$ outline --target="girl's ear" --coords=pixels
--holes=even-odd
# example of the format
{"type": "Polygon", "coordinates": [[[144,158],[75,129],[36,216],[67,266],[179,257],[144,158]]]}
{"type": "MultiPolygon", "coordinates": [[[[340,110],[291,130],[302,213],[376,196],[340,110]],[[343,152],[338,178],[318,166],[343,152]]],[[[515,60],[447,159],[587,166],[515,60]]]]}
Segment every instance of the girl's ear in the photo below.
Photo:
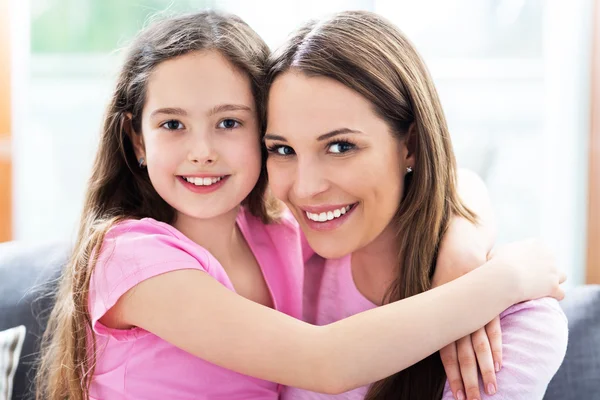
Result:
{"type": "Polygon", "coordinates": [[[131,113],[126,113],[124,117],[123,124],[123,128],[130,139],[133,145],[135,154],[137,160],[145,159],[145,148],[142,133],[134,130],[132,121],[133,117],[131,113]]]}

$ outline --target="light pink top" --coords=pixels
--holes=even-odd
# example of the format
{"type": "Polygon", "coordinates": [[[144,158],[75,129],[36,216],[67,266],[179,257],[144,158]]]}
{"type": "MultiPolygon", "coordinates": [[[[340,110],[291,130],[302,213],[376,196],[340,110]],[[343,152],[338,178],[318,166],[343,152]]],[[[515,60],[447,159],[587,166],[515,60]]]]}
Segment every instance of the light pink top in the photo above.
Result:
{"type": "MultiPolygon", "coordinates": [[[[503,367],[497,375],[498,391],[494,396],[482,395],[482,400],[541,400],[548,384],[562,362],[565,354],[568,334],[566,317],[557,302],[553,299],[546,298],[515,305],[501,314],[501,323],[503,335],[503,367]]],[[[305,273],[304,308],[304,320],[317,325],[325,325],[347,317],[377,307],[359,292],[354,283],[349,256],[333,260],[326,260],[314,255],[306,262],[305,273]]],[[[357,400],[363,398],[369,388],[365,386],[339,395],[325,395],[294,388],[286,388],[282,396],[282,400],[336,399],[357,400]]],[[[449,400],[454,398],[447,382],[442,399],[449,400]]],[[[484,387],[480,378],[480,388],[484,387]]]]}
{"type": "MultiPolygon", "coordinates": [[[[146,279],[175,270],[194,269],[207,273],[230,290],[235,291],[224,269],[212,255],[171,226],[152,219],[123,221],[108,232],[90,283],[89,306],[97,348],[97,362],[90,390],[91,399],[119,400],[124,399],[162,400],[169,399],[277,399],[279,388],[277,384],[243,375],[212,364],[183,351],[149,332],[141,329],[115,330],[104,326],[98,321],[127,291],[146,279]]],[[[242,209],[236,221],[260,265],[276,309],[297,318],[301,318],[301,286],[303,269],[297,223],[287,215],[280,224],[265,225],[242,209]]]]}

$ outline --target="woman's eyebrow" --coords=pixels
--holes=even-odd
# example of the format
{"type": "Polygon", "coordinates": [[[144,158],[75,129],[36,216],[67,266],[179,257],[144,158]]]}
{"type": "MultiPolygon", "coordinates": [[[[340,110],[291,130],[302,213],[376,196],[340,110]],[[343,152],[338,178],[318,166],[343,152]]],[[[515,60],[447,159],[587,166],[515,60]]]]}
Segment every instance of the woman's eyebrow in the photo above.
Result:
{"type": "MultiPolygon", "coordinates": [[[[356,134],[363,134],[363,132],[361,131],[348,128],[339,128],[319,136],[317,139],[319,141],[323,141],[335,136],[342,134],[349,134],[347,133],[356,134]]],[[[280,141],[287,142],[286,138],[282,136],[274,134],[265,134],[263,140],[276,140],[280,141]]]]}
{"type": "Polygon", "coordinates": [[[284,137],[279,135],[271,134],[265,134],[263,138],[263,142],[265,140],[276,140],[280,141],[287,142],[287,139],[284,137]]]}
{"type": "Polygon", "coordinates": [[[323,141],[340,134],[346,134],[350,133],[355,134],[364,134],[361,131],[348,128],[340,128],[335,130],[334,130],[319,136],[317,139],[319,141],[323,141]]]}

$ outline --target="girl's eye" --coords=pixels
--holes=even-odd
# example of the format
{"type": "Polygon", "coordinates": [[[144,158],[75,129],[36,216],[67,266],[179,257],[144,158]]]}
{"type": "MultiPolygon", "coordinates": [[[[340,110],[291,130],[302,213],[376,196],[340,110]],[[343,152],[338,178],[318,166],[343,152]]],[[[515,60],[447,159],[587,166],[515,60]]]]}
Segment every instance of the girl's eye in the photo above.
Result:
{"type": "Polygon", "coordinates": [[[219,123],[218,127],[222,129],[232,129],[236,128],[240,126],[240,124],[238,121],[231,119],[225,119],[219,123]]]}
{"type": "Polygon", "coordinates": [[[160,126],[168,130],[179,130],[184,129],[184,128],[183,124],[179,121],[175,120],[169,120],[162,125],[160,126]]]}
{"type": "Polygon", "coordinates": [[[274,145],[267,148],[268,152],[272,154],[283,156],[289,156],[294,154],[294,150],[290,146],[282,145],[274,145]]]}
{"type": "Polygon", "coordinates": [[[334,142],[336,143],[331,143],[328,148],[329,152],[335,154],[342,154],[354,149],[355,145],[351,143],[347,142],[334,142]]]}

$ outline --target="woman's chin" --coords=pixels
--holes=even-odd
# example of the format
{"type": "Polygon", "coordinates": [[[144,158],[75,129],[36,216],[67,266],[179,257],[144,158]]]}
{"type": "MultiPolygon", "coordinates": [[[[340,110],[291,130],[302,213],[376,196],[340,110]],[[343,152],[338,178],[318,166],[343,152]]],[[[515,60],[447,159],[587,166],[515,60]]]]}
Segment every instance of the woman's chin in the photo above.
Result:
{"type": "Polygon", "coordinates": [[[352,253],[355,249],[347,244],[340,243],[340,240],[324,240],[320,239],[311,241],[311,239],[307,238],[309,244],[314,252],[320,256],[326,259],[334,259],[341,258],[352,253]]]}

